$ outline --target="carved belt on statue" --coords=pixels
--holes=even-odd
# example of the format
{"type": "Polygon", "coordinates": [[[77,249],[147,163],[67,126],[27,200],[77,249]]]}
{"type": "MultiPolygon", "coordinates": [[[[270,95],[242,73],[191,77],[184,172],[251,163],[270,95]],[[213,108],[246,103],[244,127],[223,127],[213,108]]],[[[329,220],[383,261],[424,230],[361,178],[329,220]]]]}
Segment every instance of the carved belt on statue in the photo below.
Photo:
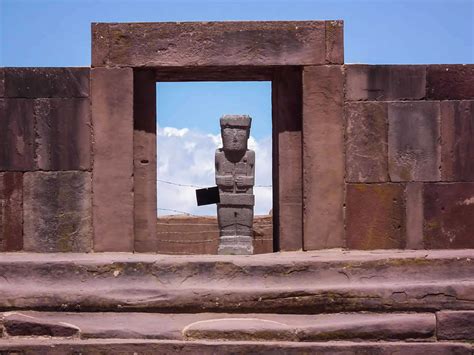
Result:
{"type": "Polygon", "coordinates": [[[253,206],[255,201],[254,200],[254,196],[253,194],[249,194],[237,193],[238,194],[232,193],[233,194],[227,193],[221,193],[220,196],[220,205],[232,205],[249,206],[253,206]]]}

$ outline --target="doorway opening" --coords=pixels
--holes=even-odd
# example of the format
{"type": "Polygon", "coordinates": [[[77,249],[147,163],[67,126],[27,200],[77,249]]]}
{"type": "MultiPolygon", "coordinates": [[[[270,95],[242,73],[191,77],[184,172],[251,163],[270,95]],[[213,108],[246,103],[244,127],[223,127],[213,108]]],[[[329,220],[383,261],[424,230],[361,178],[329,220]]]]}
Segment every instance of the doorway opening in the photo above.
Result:
{"type": "Polygon", "coordinates": [[[252,117],[252,121],[248,148],[256,152],[254,195],[255,199],[253,228],[254,246],[254,253],[268,253],[273,251],[273,219],[272,215],[273,203],[272,178],[273,161],[272,154],[272,85],[270,81],[224,81],[188,82],[160,82],[156,83],[157,135],[157,186],[157,253],[178,254],[216,254],[219,242],[219,230],[217,224],[217,208],[215,204],[197,207],[195,189],[215,186],[215,166],[214,161],[216,148],[222,147],[219,120],[224,114],[245,114],[252,117]]]}

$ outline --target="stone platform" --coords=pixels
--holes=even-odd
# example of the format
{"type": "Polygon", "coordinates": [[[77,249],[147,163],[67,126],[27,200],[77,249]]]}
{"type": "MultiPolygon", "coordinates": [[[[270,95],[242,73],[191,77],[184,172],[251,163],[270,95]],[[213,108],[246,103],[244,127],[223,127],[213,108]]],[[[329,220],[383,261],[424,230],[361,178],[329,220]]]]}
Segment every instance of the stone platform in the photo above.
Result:
{"type": "Polygon", "coordinates": [[[5,253],[0,260],[0,351],[59,353],[99,353],[105,349],[132,353],[141,351],[195,353],[231,352],[294,353],[302,352],[347,354],[358,353],[387,353],[472,354],[474,335],[474,250],[403,251],[399,250],[371,251],[333,251],[276,253],[247,256],[177,256],[119,253],[61,254],[5,253]]]}

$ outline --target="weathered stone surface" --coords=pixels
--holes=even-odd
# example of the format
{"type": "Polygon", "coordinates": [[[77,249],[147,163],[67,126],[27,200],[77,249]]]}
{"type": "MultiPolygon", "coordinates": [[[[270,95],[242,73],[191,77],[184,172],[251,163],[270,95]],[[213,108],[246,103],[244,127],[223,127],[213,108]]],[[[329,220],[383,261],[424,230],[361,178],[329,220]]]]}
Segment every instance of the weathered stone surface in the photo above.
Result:
{"type": "Polygon", "coordinates": [[[404,186],[401,184],[348,184],[346,191],[346,233],[347,247],[353,249],[402,249],[406,246],[405,231],[405,213],[404,186]]]}
{"type": "Polygon", "coordinates": [[[0,260],[0,287],[0,308],[7,310],[33,309],[71,311],[118,311],[178,313],[223,312],[238,313],[298,313],[309,314],[370,311],[375,312],[454,310],[474,310],[474,255],[472,250],[411,251],[377,251],[373,252],[329,250],[318,252],[295,253],[265,254],[250,256],[187,256],[120,253],[94,254],[71,254],[5,253],[0,260]]]}
{"type": "Polygon", "coordinates": [[[91,250],[92,242],[91,193],[91,174],[87,172],[69,171],[67,172],[28,172],[24,174],[24,199],[23,203],[24,213],[24,249],[28,251],[41,252],[87,252],[91,250]]]}
{"type": "Polygon", "coordinates": [[[0,125],[3,129],[0,129],[0,170],[9,170],[18,171],[33,170],[34,166],[34,117],[33,100],[21,99],[0,99],[0,125]]]}
{"type": "Polygon", "coordinates": [[[79,333],[79,328],[63,322],[57,321],[52,321],[47,319],[35,317],[35,313],[27,313],[23,314],[19,312],[11,312],[4,315],[3,324],[8,335],[13,336],[41,336],[64,337],[69,337],[79,333]]]}
{"type": "Polygon", "coordinates": [[[94,128],[93,199],[94,251],[134,251],[134,226],[133,167],[133,69],[110,69],[100,68],[91,70],[91,87],[92,119],[94,128]]]}
{"type": "Polygon", "coordinates": [[[272,92],[273,122],[273,164],[276,172],[273,177],[273,188],[274,208],[273,212],[277,217],[275,226],[277,230],[278,240],[274,243],[278,246],[275,250],[288,251],[301,250],[303,245],[303,226],[302,155],[302,116],[301,99],[302,74],[300,68],[287,68],[279,71],[274,79],[272,92]]]}
{"type": "Polygon", "coordinates": [[[331,314],[312,316],[298,316],[251,314],[224,318],[225,316],[194,322],[183,329],[184,338],[195,340],[264,341],[316,341],[366,339],[376,340],[419,339],[429,338],[434,335],[436,322],[434,314],[392,314],[388,316],[384,314],[356,314],[331,314]]]}
{"type": "Polygon", "coordinates": [[[442,183],[438,184],[425,184],[423,193],[424,203],[424,240],[425,248],[474,248],[474,183],[442,183]]]}
{"type": "Polygon", "coordinates": [[[387,107],[385,103],[372,102],[354,103],[345,104],[346,132],[346,181],[351,182],[384,182],[388,180],[387,134],[388,121],[387,116],[387,107]]]}
{"type": "Polygon", "coordinates": [[[364,339],[369,340],[425,339],[433,337],[436,323],[435,315],[431,313],[405,314],[401,313],[383,314],[374,313],[368,314],[360,313],[309,315],[265,314],[244,314],[212,313],[182,314],[147,313],[83,312],[43,312],[23,311],[4,313],[5,324],[9,335],[32,335],[69,336],[78,334],[81,339],[102,338],[189,340],[291,341],[350,340],[364,339]]]}
{"type": "Polygon", "coordinates": [[[35,145],[36,165],[39,170],[91,170],[91,130],[90,103],[89,99],[55,99],[41,99],[35,100],[34,110],[35,116],[35,145]]]}
{"type": "Polygon", "coordinates": [[[473,346],[465,343],[401,342],[324,342],[302,343],[278,341],[264,342],[247,341],[243,342],[223,341],[171,341],[138,339],[134,340],[125,339],[121,340],[114,339],[81,340],[31,339],[6,339],[0,341],[0,351],[20,352],[25,355],[47,354],[61,355],[67,353],[76,353],[99,354],[107,353],[120,354],[172,354],[176,353],[185,354],[213,354],[220,353],[224,354],[247,353],[270,354],[280,353],[289,354],[312,354],[321,355],[326,354],[339,355],[378,354],[419,354],[442,355],[450,354],[463,355],[472,355],[473,346]]]}
{"type": "Polygon", "coordinates": [[[339,247],[343,246],[344,223],[343,218],[344,183],[344,129],[343,106],[343,75],[341,66],[317,66],[313,67],[305,67],[303,73],[303,172],[304,200],[303,221],[304,231],[304,250],[339,247]]]}
{"type": "Polygon", "coordinates": [[[437,323],[437,337],[441,340],[474,340],[474,311],[442,311],[436,313],[437,323]]]}
{"type": "Polygon", "coordinates": [[[388,103],[388,110],[389,127],[388,142],[388,151],[389,175],[391,181],[440,181],[440,175],[441,156],[440,139],[440,111],[438,102],[429,102],[420,101],[416,102],[410,102],[388,103]]]}
{"type": "Polygon", "coordinates": [[[22,249],[23,245],[23,174],[19,172],[0,172],[0,252],[7,251],[17,251],[22,249]]]}
{"type": "Polygon", "coordinates": [[[134,122],[133,141],[134,197],[134,250],[138,252],[154,252],[157,250],[156,229],[157,207],[157,189],[156,185],[157,177],[157,169],[156,130],[156,82],[153,70],[134,70],[134,99],[133,108],[134,122]]]}
{"type": "Polygon", "coordinates": [[[89,97],[89,78],[90,68],[5,68],[5,97],[34,98],[47,98],[51,97],[64,98],[89,97]]]}
{"type": "Polygon", "coordinates": [[[427,68],[427,97],[430,99],[446,100],[451,99],[457,100],[468,99],[474,99],[474,65],[429,65],[427,68]]]}
{"type": "Polygon", "coordinates": [[[440,103],[441,111],[441,173],[443,181],[474,181],[474,101],[443,101],[440,103]]]}
{"type": "Polygon", "coordinates": [[[410,182],[406,184],[405,198],[406,200],[406,249],[423,249],[423,183],[419,182],[410,182]]]}
{"type": "MultiPolygon", "coordinates": [[[[131,66],[135,67],[176,66],[269,65],[302,65],[323,64],[326,60],[326,48],[325,21],[233,22],[139,23],[128,23],[92,24],[92,66],[131,66]]],[[[337,50],[332,47],[332,53],[337,50]]]]}
{"type": "Polygon", "coordinates": [[[419,65],[345,65],[346,81],[346,100],[352,101],[365,100],[389,101],[396,100],[417,100],[425,98],[426,74],[426,67],[419,65]]]}
{"type": "Polygon", "coordinates": [[[339,20],[340,21],[326,21],[325,31],[326,33],[326,63],[331,64],[344,64],[344,46],[343,21],[339,20]]]}

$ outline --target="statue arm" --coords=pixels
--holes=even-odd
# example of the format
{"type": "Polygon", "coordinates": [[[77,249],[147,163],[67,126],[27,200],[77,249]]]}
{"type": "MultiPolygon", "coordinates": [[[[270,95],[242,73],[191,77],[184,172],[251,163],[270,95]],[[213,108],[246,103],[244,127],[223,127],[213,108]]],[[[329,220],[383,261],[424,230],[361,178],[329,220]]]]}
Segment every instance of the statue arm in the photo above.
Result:
{"type": "Polygon", "coordinates": [[[236,184],[240,187],[250,187],[254,186],[255,182],[254,173],[255,175],[255,155],[254,151],[250,150],[249,150],[247,154],[248,154],[247,161],[248,166],[247,169],[247,175],[242,175],[238,176],[236,180],[236,184]]]}
{"type": "Polygon", "coordinates": [[[220,161],[222,157],[219,151],[216,151],[215,158],[215,168],[216,176],[215,174],[216,185],[226,187],[232,187],[233,185],[233,179],[232,175],[221,175],[220,169],[221,167],[220,161]]]}

